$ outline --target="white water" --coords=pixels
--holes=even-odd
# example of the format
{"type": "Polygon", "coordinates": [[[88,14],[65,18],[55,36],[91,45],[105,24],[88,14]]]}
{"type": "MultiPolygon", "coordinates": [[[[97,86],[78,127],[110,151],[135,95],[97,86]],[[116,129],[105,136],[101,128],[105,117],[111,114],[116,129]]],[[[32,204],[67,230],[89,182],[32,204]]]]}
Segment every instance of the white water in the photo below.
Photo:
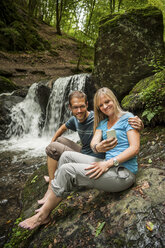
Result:
{"type": "MultiPolygon", "coordinates": [[[[41,115],[41,109],[38,103],[35,98],[35,93],[38,86],[36,83],[31,86],[25,100],[13,107],[11,115],[12,121],[8,130],[8,134],[12,137],[8,140],[0,141],[0,153],[7,152],[15,154],[12,160],[13,163],[17,161],[34,157],[46,157],[45,151],[45,147],[49,144],[55,132],[61,124],[65,122],[71,115],[70,111],[68,109],[68,96],[71,91],[76,90],[84,90],[87,74],[83,74],[79,75],[75,75],[70,77],[60,78],[55,82],[51,93],[49,99],[46,112],[46,119],[44,128],[40,130],[39,126],[41,115]]],[[[65,136],[71,139],[76,142],[78,139],[77,133],[66,133],[65,136]]]]}

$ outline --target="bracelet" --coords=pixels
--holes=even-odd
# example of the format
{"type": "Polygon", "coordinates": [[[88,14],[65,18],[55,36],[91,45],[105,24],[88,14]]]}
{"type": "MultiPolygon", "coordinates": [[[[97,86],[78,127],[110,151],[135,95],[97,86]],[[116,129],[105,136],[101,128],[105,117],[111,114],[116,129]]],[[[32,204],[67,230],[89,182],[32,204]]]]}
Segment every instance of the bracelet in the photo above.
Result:
{"type": "Polygon", "coordinates": [[[97,144],[96,144],[92,147],[92,151],[97,154],[98,153],[99,153],[96,148],[97,144]]]}

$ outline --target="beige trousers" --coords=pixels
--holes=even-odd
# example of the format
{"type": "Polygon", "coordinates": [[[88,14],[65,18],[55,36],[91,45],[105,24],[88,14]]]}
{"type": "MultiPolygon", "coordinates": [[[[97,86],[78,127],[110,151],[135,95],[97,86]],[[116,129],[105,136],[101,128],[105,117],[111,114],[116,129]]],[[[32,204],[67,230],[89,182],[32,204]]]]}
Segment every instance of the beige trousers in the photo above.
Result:
{"type": "Polygon", "coordinates": [[[135,181],[135,175],[127,169],[122,166],[112,167],[106,172],[97,179],[90,179],[89,176],[86,176],[86,172],[85,167],[86,168],[93,162],[102,161],[102,160],[91,156],[82,154],[77,152],[67,151],[62,154],[62,155],[59,161],[59,165],[57,170],[55,174],[55,178],[52,181],[52,188],[54,192],[57,197],[66,197],[70,192],[74,190],[74,188],[83,187],[93,188],[104,191],[109,192],[117,192],[125,190],[129,188],[135,181]]]}

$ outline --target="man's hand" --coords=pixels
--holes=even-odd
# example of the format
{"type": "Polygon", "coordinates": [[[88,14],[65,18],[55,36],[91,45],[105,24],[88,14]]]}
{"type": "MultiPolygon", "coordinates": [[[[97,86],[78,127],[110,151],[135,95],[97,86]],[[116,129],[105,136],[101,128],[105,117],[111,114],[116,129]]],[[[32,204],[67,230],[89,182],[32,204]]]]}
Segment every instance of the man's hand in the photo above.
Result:
{"type": "Polygon", "coordinates": [[[117,144],[117,139],[113,137],[113,138],[108,139],[104,140],[97,144],[96,149],[99,153],[103,152],[107,152],[109,150],[113,149],[117,144]]]}
{"type": "Polygon", "coordinates": [[[133,117],[130,117],[128,120],[129,124],[135,129],[138,131],[142,131],[144,127],[144,125],[141,119],[137,116],[133,117]]]}
{"type": "Polygon", "coordinates": [[[104,172],[108,171],[107,162],[108,161],[101,161],[99,162],[93,162],[90,167],[85,168],[85,170],[89,170],[86,174],[86,176],[90,175],[89,178],[93,178],[96,179],[100,177],[104,172]]]}

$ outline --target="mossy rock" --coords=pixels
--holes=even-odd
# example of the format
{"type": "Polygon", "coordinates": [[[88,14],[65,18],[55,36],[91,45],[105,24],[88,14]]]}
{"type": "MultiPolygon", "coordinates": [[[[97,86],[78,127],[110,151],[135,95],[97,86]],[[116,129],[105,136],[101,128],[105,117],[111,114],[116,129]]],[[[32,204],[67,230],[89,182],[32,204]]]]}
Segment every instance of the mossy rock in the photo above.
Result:
{"type": "Polygon", "coordinates": [[[17,86],[10,80],[5,77],[1,76],[0,77],[0,93],[12,92],[13,91],[19,88],[17,87],[19,86],[17,86]]]}
{"type": "Polygon", "coordinates": [[[131,111],[139,115],[141,113],[142,118],[144,118],[145,125],[146,124],[150,124],[152,125],[161,124],[165,123],[165,74],[165,70],[159,72],[152,76],[144,79],[138,82],[128,95],[122,100],[122,107],[127,110],[131,111]]]}
{"type": "Polygon", "coordinates": [[[99,34],[95,47],[95,58],[93,76],[95,84],[99,87],[107,87],[113,90],[119,101],[121,101],[139,81],[154,74],[156,69],[160,71],[165,64],[165,52],[163,38],[163,16],[160,10],[154,7],[145,7],[147,8],[135,9],[130,9],[126,12],[121,14],[114,14],[102,19],[100,23],[99,34]]]}

